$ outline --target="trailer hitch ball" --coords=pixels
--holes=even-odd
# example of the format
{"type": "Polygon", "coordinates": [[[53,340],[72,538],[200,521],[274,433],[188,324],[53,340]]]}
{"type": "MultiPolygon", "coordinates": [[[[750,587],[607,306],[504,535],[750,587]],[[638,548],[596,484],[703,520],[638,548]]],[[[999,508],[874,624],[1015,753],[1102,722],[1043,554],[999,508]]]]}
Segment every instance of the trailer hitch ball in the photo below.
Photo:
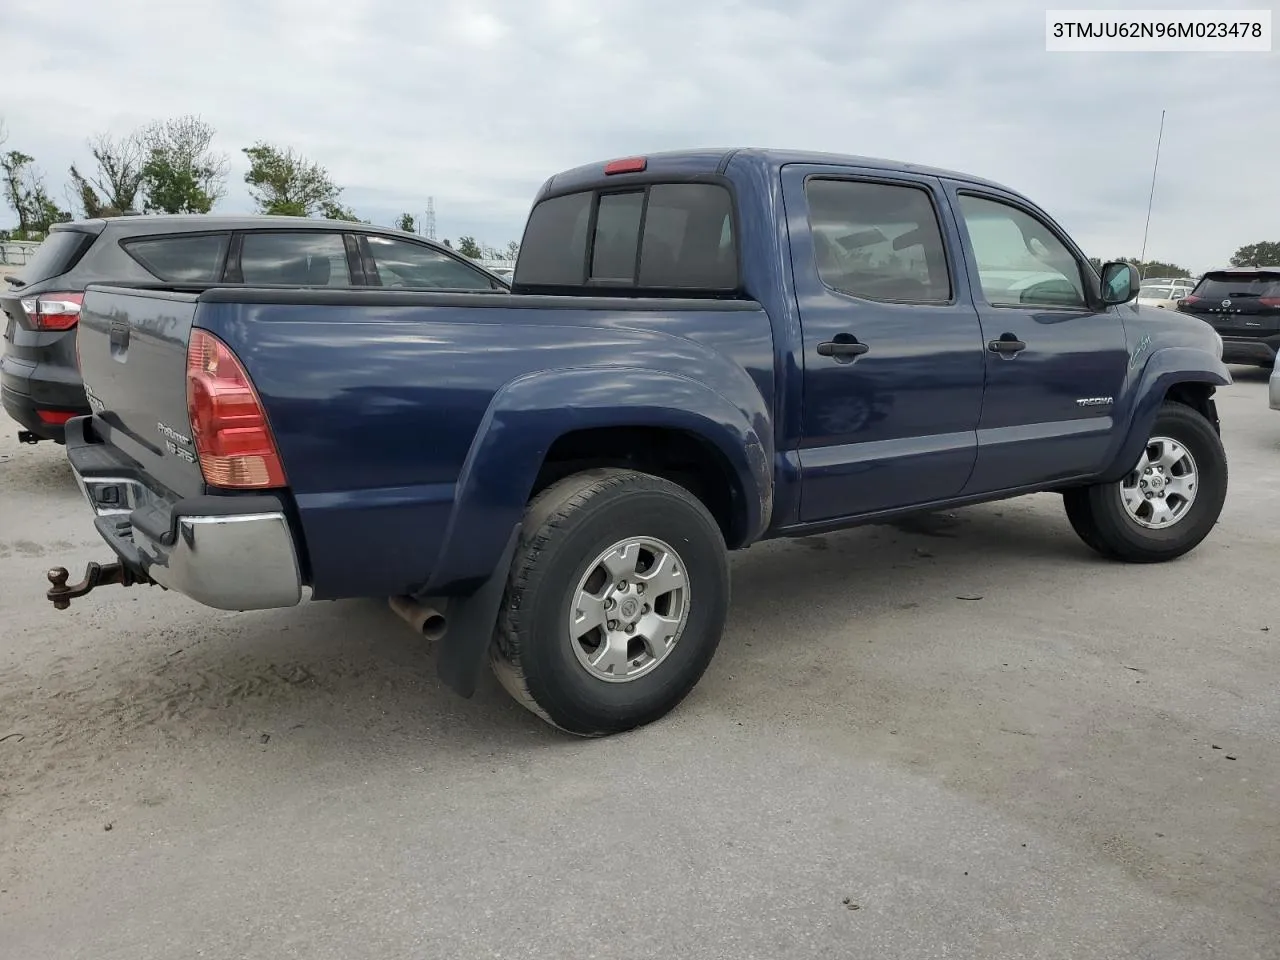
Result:
{"type": "Polygon", "coordinates": [[[58,610],[68,609],[71,600],[85,595],[98,586],[113,584],[129,586],[139,580],[120,562],[101,564],[89,562],[83,580],[75,585],[68,585],[69,573],[65,567],[58,567],[48,570],[47,577],[51,585],[46,595],[58,610]]]}

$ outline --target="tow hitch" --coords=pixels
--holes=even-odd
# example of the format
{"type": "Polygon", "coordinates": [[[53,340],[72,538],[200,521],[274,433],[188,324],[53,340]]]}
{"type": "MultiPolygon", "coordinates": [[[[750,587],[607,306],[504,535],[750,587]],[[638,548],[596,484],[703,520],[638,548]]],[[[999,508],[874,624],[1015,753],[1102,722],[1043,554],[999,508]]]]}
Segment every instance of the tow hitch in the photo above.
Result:
{"type": "Polygon", "coordinates": [[[97,587],[115,584],[127,587],[139,583],[154,583],[149,578],[136,574],[121,562],[102,564],[91,562],[87,564],[84,578],[80,583],[68,586],[69,571],[64,567],[51,568],[47,573],[47,577],[52,585],[45,595],[60,610],[68,608],[72,599],[84,596],[97,587]]]}

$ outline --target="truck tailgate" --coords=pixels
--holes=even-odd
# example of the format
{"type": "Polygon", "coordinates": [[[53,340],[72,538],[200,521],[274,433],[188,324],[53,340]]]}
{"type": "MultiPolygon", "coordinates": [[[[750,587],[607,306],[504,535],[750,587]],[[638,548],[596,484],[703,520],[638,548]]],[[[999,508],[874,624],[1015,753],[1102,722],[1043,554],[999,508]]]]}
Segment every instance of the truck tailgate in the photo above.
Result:
{"type": "Polygon", "coordinates": [[[179,293],[89,287],[81,313],[77,343],[80,367],[89,404],[95,415],[93,432],[137,463],[144,472],[178,496],[195,496],[204,492],[204,481],[192,441],[187,405],[186,374],[187,346],[197,305],[196,295],[179,293]]]}

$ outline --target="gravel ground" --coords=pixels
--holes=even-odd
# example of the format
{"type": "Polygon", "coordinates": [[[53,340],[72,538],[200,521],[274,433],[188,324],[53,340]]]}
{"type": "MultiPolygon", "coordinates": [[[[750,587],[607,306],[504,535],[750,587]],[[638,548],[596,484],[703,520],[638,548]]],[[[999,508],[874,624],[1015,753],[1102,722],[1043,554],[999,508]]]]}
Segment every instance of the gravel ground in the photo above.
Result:
{"type": "Polygon", "coordinates": [[[1219,401],[1233,474],[1224,520],[1194,554],[1167,566],[1119,566],[1096,559],[1072,535],[1055,496],[1039,496],[835,535],[758,546],[735,557],[732,623],[710,672],[681,708],[655,726],[600,742],[566,739],[522,711],[489,679],[472,701],[457,699],[437,683],[430,655],[381,601],[324,603],[287,611],[227,615],[152,588],[104,589],[58,613],[42,599],[44,567],[106,558],[57,446],[18,447],[11,423],[0,423],[0,956],[9,959],[517,957],[598,958],[1217,958],[1280,957],[1280,602],[1274,589],[1280,553],[1280,415],[1267,409],[1263,374],[1241,367],[1219,401]]]}

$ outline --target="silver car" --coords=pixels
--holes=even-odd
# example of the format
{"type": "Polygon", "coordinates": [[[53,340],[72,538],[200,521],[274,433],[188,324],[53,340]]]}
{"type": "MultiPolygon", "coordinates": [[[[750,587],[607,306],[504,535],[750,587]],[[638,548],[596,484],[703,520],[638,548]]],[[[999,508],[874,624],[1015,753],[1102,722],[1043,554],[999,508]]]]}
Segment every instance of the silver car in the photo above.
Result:
{"type": "Polygon", "coordinates": [[[1271,409],[1276,410],[1280,410],[1280,363],[1277,363],[1273,369],[1272,373],[1269,380],[1269,404],[1271,409]]]}

